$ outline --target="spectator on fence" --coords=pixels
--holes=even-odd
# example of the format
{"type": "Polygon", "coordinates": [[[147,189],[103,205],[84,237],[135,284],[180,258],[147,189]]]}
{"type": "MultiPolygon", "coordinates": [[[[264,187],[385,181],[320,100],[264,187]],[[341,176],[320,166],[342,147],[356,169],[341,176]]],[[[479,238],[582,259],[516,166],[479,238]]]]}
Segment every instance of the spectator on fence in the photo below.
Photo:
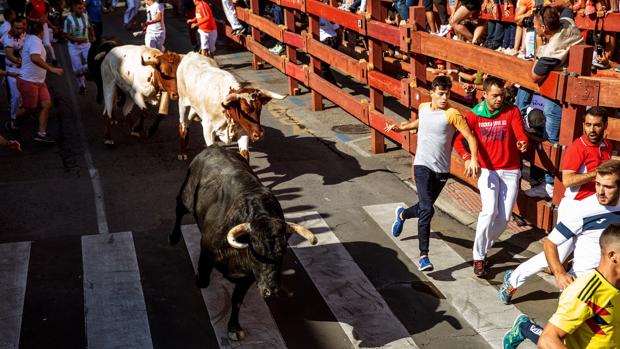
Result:
{"type": "Polygon", "coordinates": [[[93,28],[94,42],[98,42],[101,41],[103,28],[103,5],[102,0],[87,0],[85,1],[88,18],[93,28]]]}
{"type": "MultiPolygon", "coordinates": [[[[1,39],[6,51],[6,59],[5,63],[7,72],[19,74],[21,69],[21,51],[23,47],[26,27],[26,19],[22,16],[16,16],[13,21],[11,30],[5,35],[1,39]]],[[[15,128],[15,123],[16,117],[21,101],[21,97],[17,88],[17,84],[16,77],[9,76],[7,77],[10,113],[10,120],[7,124],[7,128],[11,130],[15,128]]]]}
{"type": "Polygon", "coordinates": [[[216,49],[217,34],[217,27],[210,7],[205,0],[194,0],[195,10],[195,15],[193,19],[188,19],[187,22],[191,24],[191,29],[198,28],[198,32],[200,39],[200,54],[211,57],[213,57],[216,49]]]}
{"type": "MultiPolygon", "coordinates": [[[[537,52],[537,57],[530,74],[533,81],[538,83],[542,81],[554,70],[561,69],[567,62],[570,47],[583,42],[583,37],[572,18],[562,17],[556,7],[545,6],[534,11],[533,23],[537,34],[547,40],[547,44],[540,47],[537,52]]],[[[542,96],[543,110],[545,118],[545,127],[544,138],[553,143],[557,143],[559,139],[559,133],[561,122],[562,108],[556,101],[542,96]]],[[[543,182],[526,191],[526,195],[533,197],[552,197],[554,177],[546,172],[543,182]]],[[[527,108],[532,101],[533,93],[525,88],[520,88],[516,98],[516,105],[525,117],[527,108]]]]}
{"type": "Polygon", "coordinates": [[[25,10],[26,17],[29,22],[34,22],[42,24],[43,28],[43,35],[42,42],[53,64],[56,65],[56,57],[55,52],[51,44],[51,35],[50,31],[57,32],[58,28],[51,23],[48,17],[48,13],[50,9],[49,4],[44,0],[28,0],[25,10]]]}
{"type": "Polygon", "coordinates": [[[346,10],[353,13],[363,13],[367,10],[366,9],[367,0],[355,0],[350,4],[345,2],[345,3],[338,8],[346,10]]]}
{"type": "Polygon", "coordinates": [[[77,80],[80,95],[85,95],[86,83],[85,75],[88,70],[87,62],[88,52],[91,46],[91,39],[94,35],[93,29],[90,24],[89,18],[85,11],[85,6],[83,0],[72,0],[70,14],[66,17],[63,31],[66,35],[68,41],[67,46],[68,51],[71,62],[73,72],[77,80]]]}
{"type": "Polygon", "coordinates": [[[513,327],[503,337],[503,347],[515,349],[527,338],[541,348],[566,348],[573,349],[616,348],[619,338],[617,325],[618,321],[618,316],[615,310],[618,304],[620,295],[618,291],[620,287],[620,267],[617,260],[620,249],[620,224],[608,224],[598,240],[598,246],[593,248],[598,257],[599,263],[595,270],[579,277],[564,290],[560,297],[558,308],[544,328],[537,325],[525,315],[521,314],[515,321],[513,327]]]}
{"type": "Polygon", "coordinates": [[[455,10],[450,18],[449,22],[455,33],[463,37],[466,41],[471,42],[475,44],[481,43],[478,41],[484,30],[484,27],[477,36],[473,34],[470,30],[464,23],[467,18],[474,12],[481,10],[481,0],[460,0],[455,10]]]}
{"type": "Polygon", "coordinates": [[[418,218],[418,236],[420,255],[418,267],[419,271],[432,270],[433,266],[428,256],[429,251],[430,225],[434,212],[434,204],[449,177],[453,137],[456,131],[466,139],[472,151],[472,155],[465,165],[465,176],[475,178],[479,175],[480,169],[477,158],[477,142],[465,119],[457,110],[449,106],[449,97],[452,84],[451,79],[446,76],[438,76],[432,81],[430,91],[431,103],[422,103],[419,107],[418,119],[413,121],[387,125],[385,132],[393,131],[400,132],[413,130],[418,131],[417,151],[414,161],[414,177],[418,191],[419,203],[406,209],[400,206],[395,209],[395,220],[391,228],[394,238],[401,235],[405,219],[418,218]]]}
{"type": "Polygon", "coordinates": [[[19,142],[15,140],[9,140],[0,135],[0,146],[5,147],[12,150],[21,151],[21,146],[19,142]]]}
{"type": "MultiPolygon", "coordinates": [[[[516,25],[512,23],[490,20],[487,24],[487,36],[485,44],[485,47],[495,50],[499,52],[504,52],[508,50],[508,54],[512,53],[512,49],[514,45],[515,37],[516,25]]],[[[500,0],[495,0],[491,10],[494,17],[499,17],[499,8],[500,0]]],[[[510,14],[510,9],[513,5],[508,1],[504,1],[504,17],[508,17],[510,14]]]]}
{"type": "MultiPolygon", "coordinates": [[[[612,142],[604,138],[608,123],[607,123],[610,112],[604,107],[592,107],[585,115],[583,125],[584,134],[570,144],[563,154],[562,171],[562,183],[567,188],[558,208],[558,222],[563,222],[580,211],[584,200],[596,194],[595,181],[597,168],[603,163],[611,159],[613,147],[612,142]]],[[[503,283],[499,291],[499,299],[506,304],[510,303],[513,295],[529,278],[549,267],[544,253],[540,253],[526,261],[513,270],[507,270],[504,275],[503,283]]],[[[557,245],[558,257],[562,264],[575,249],[575,238],[569,238],[566,242],[557,245]]]]}
{"type": "Polygon", "coordinates": [[[23,109],[17,113],[16,122],[18,128],[20,122],[27,115],[31,113],[35,113],[39,107],[39,120],[38,131],[33,140],[43,143],[53,143],[56,141],[48,135],[47,130],[49,112],[52,106],[50,94],[45,81],[47,71],[51,72],[57,75],[62,75],[63,69],[52,66],[46,63],[46,51],[42,43],[43,35],[43,25],[39,22],[32,22],[28,24],[29,30],[24,42],[24,46],[22,50],[22,64],[20,75],[17,80],[17,87],[22,97],[22,103],[23,109]]]}
{"type": "MultiPolygon", "coordinates": [[[[273,17],[273,21],[276,25],[280,25],[284,24],[284,22],[282,10],[281,6],[280,6],[276,4],[270,3],[271,7],[271,12],[273,17]]],[[[283,42],[279,41],[276,42],[276,43],[269,51],[277,55],[281,55],[285,50],[285,46],[283,42]]]]}
{"type": "Polygon", "coordinates": [[[225,15],[232,28],[232,34],[236,36],[241,35],[245,32],[245,28],[239,21],[236,14],[235,9],[235,5],[238,0],[222,0],[222,4],[225,15]]]}
{"type": "MultiPolygon", "coordinates": [[[[610,69],[611,67],[610,62],[616,49],[617,41],[616,33],[606,33],[603,29],[604,18],[612,11],[606,11],[613,5],[606,1],[600,1],[596,3],[597,13],[597,18],[595,22],[595,29],[589,33],[592,34],[592,43],[595,48],[592,64],[596,69],[610,69]]],[[[617,3],[616,5],[616,12],[617,10],[617,3]]]]}
{"type": "MultiPolygon", "coordinates": [[[[481,198],[482,208],[478,218],[473,250],[474,268],[474,274],[479,277],[485,277],[488,266],[486,255],[493,243],[505,229],[510,219],[519,188],[521,160],[520,153],[526,152],[528,145],[528,139],[525,133],[522,119],[517,108],[504,103],[505,91],[505,82],[495,77],[489,77],[484,80],[484,100],[476,105],[466,116],[468,124],[478,140],[478,158],[482,169],[478,182],[478,186],[481,198]]],[[[472,156],[472,150],[467,150],[463,142],[463,137],[458,135],[454,143],[455,148],[468,166],[472,156]]]]}
{"type": "MultiPolygon", "coordinates": [[[[338,39],[338,35],[337,30],[339,29],[339,25],[321,17],[319,18],[320,30],[320,41],[325,44],[337,50],[340,46],[340,42],[338,39]]],[[[322,61],[321,62],[321,74],[325,79],[333,84],[337,85],[337,82],[328,64],[322,61]]]]}

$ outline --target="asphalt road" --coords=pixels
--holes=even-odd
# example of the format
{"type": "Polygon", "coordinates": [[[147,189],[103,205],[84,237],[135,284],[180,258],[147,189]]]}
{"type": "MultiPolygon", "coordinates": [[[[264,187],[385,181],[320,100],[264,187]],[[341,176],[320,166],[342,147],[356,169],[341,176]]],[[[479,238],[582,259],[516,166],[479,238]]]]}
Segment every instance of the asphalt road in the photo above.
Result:
{"type": "MultiPolygon", "coordinates": [[[[101,233],[131,232],[139,273],[138,294],[142,294],[152,348],[216,348],[222,345],[211,323],[212,317],[194,283],[194,272],[185,242],[171,248],[166,241],[174,221],[175,197],[184,178],[189,163],[177,160],[177,121],[176,102],[154,137],[130,137],[127,124],[122,122],[112,131],[117,146],[112,150],[103,146],[101,108],[95,101],[95,85],[89,82],[86,96],[78,96],[65,47],[56,44],[59,62],[66,69],[64,77],[49,76],[49,84],[55,106],[50,123],[50,133],[59,139],[58,145],[42,146],[31,141],[37,123],[31,119],[21,132],[24,151],[14,154],[0,149],[0,244],[29,242],[25,290],[18,331],[20,348],[73,348],[94,347],[87,327],[89,290],[84,280],[92,263],[84,253],[87,241],[101,233]]],[[[276,193],[287,215],[296,216],[317,212],[340,243],[328,246],[344,253],[346,266],[356,265],[362,277],[347,281],[352,287],[363,278],[369,281],[364,288],[379,295],[388,307],[379,310],[393,315],[398,320],[383,325],[390,329],[402,326],[420,348],[484,348],[490,346],[472,325],[395,244],[365,207],[394,203],[415,203],[415,194],[402,180],[409,176],[410,156],[392,147],[382,156],[367,156],[368,134],[336,107],[321,113],[309,112],[306,98],[290,97],[282,103],[274,103],[263,109],[262,121],[266,131],[264,139],[252,144],[251,163],[262,180],[276,193]],[[351,132],[335,132],[344,128],[351,132]]],[[[389,347],[392,339],[383,341],[378,333],[364,332],[363,323],[371,321],[359,317],[359,329],[343,323],[337,309],[349,307],[348,300],[323,294],[325,286],[317,282],[299,254],[289,251],[283,269],[294,270],[282,279],[294,295],[268,300],[267,305],[287,348],[322,348],[389,347]]],[[[258,83],[280,93],[286,93],[285,81],[271,70],[252,72],[248,54],[222,40],[217,43],[220,64],[244,80],[258,83]]],[[[438,212],[432,227],[443,234],[463,260],[468,259],[473,231],[438,212]]],[[[541,292],[520,305],[521,310],[544,319],[551,313],[554,294],[542,280],[535,280],[531,287],[541,292]]],[[[167,14],[167,49],[183,53],[191,49],[182,20],[167,14]]],[[[121,11],[105,16],[104,35],[113,35],[128,43],[141,43],[121,28],[121,11]]],[[[195,123],[190,131],[190,158],[202,150],[203,142],[199,123],[195,123]]],[[[112,308],[126,301],[120,293],[107,305],[112,308]]],[[[496,285],[501,269],[486,287],[496,285]]],[[[183,224],[194,224],[193,218],[187,216],[183,224]]],[[[356,304],[363,309],[377,305],[369,301],[368,306],[356,304]]],[[[249,331],[246,343],[251,342],[253,333],[249,331]]],[[[409,232],[415,231],[415,224],[408,225],[409,232]]],[[[120,347],[133,347],[128,342],[120,347]]]]}

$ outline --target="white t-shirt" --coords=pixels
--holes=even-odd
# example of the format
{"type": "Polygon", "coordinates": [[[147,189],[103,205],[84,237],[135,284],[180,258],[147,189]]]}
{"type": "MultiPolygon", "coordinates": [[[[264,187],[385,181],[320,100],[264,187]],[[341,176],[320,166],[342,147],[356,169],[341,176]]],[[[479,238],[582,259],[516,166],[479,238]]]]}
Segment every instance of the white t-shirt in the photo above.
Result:
{"type": "Polygon", "coordinates": [[[579,204],[571,205],[567,208],[573,212],[563,214],[563,220],[557,224],[553,231],[548,235],[548,239],[558,246],[571,238],[576,237],[572,272],[577,276],[587,273],[597,267],[600,261],[600,254],[599,239],[604,229],[609,225],[615,223],[620,223],[620,202],[614,206],[604,206],[599,203],[596,195],[592,195],[582,200],[579,204]]]}
{"type": "MultiPolygon", "coordinates": [[[[1,39],[2,43],[5,48],[13,48],[14,55],[21,58],[21,52],[23,48],[25,36],[23,33],[20,37],[16,38],[12,35],[10,33],[6,33],[1,39]]],[[[14,72],[19,73],[21,69],[15,65],[12,61],[11,62],[8,57],[5,58],[6,66],[6,70],[10,72],[14,72]]]]}
{"type": "Polygon", "coordinates": [[[152,21],[157,17],[157,13],[161,13],[161,21],[153,24],[148,25],[146,32],[148,33],[159,34],[165,32],[164,15],[164,10],[165,6],[155,1],[150,5],[146,7],[146,11],[147,21],[152,21]]]}
{"type": "Polygon", "coordinates": [[[20,79],[31,82],[40,83],[45,82],[46,74],[46,70],[40,67],[31,61],[31,54],[39,54],[45,62],[46,58],[46,51],[42,43],[42,39],[35,35],[28,34],[25,38],[21,55],[22,59],[22,67],[20,73],[20,79]]]}
{"type": "MultiPolygon", "coordinates": [[[[1,38],[6,35],[11,28],[11,24],[9,21],[5,20],[0,27],[0,38],[1,38]]],[[[1,48],[0,46],[0,55],[4,55],[5,54],[5,50],[3,45],[1,48]]]]}

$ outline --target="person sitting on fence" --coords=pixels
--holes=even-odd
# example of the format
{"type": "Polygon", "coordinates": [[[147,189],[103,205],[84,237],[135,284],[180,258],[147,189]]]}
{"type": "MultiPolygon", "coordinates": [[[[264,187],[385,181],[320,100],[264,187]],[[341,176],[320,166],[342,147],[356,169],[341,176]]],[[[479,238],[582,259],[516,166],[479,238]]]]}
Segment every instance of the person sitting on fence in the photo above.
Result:
{"type": "Polygon", "coordinates": [[[211,57],[213,57],[216,49],[216,42],[218,34],[216,24],[210,7],[205,0],[194,0],[195,14],[194,18],[187,20],[187,24],[191,24],[191,29],[198,28],[198,32],[200,39],[200,54],[211,57]]]}
{"type": "MultiPolygon", "coordinates": [[[[337,30],[339,29],[339,25],[321,17],[319,18],[320,30],[320,41],[334,49],[338,50],[340,43],[338,36],[337,30]]],[[[322,61],[321,62],[321,74],[325,79],[333,84],[337,85],[337,82],[328,64],[322,61]]]]}
{"type": "Polygon", "coordinates": [[[467,26],[466,21],[473,13],[481,10],[481,0],[460,0],[455,10],[449,19],[449,23],[457,35],[465,39],[465,41],[471,42],[475,44],[480,44],[480,40],[484,31],[484,26],[480,26],[479,23],[473,22],[476,28],[473,34],[467,26]]]}
{"type": "MultiPolygon", "coordinates": [[[[520,153],[524,153],[528,146],[528,139],[525,133],[522,119],[517,108],[504,103],[505,94],[504,81],[495,77],[489,77],[484,80],[484,100],[476,105],[466,116],[468,124],[478,140],[478,158],[482,169],[478,182],[478,186],[481,198],[482,208],[478,218],[473,250],[474,268],[474,274],[479,277],[485,277],[488,267],[486,259],[486,255],[493,243],[505,229],[511,217],[511,213],[519,190],[521,159],[520,153]]],[[[463,137],[459,134],[454,141],[454,147],[465,162],[467,167],[472,156],[472,150],[467,150],[463,141],[463,137]]]]}
{"type": "MultiPolygon", "coordinates": [[[[269,3],[271,8],[271,12],[273,17],[273,22],[277,25],[283,25],[284,23],[283,15],[281,6],[273,3],[269,3]]],[[[277,41],[275,45],[269,51],[277,55],[281,55],[285,50],[285,46],[283,42],[277,41]]]]}
{"type": "MultiPolygon", "coordinates": [[[[568,17],[560,17],[559,9],[549,6],[535,8],[533,19],[533,23],[536,33],[547,40],[547,44],[538,48],[537,56],[530,74],[532,81],[538,83],[543,81],[552,71],[560,69],[567,64],[569,49],[573,46],[584,42],[583,38],[573,19],[568,17]]],[[[540,101],[544,104],[543,111],[545,118],[545,130],[543,138],[557,144],[559,140],[559,132],[561,123],[562,107],[554,100],[541,96],[540,101]]],[[[524,192],[527,196],[544,198],[553,196],[553,189],[554,177],[550,174],[544,174],[544,182],[524,192]]],[[[515,103],[523,115],[527,115],[527,108],[532,103],[533,92],[524,88],[519,88],[515,103]]]]}
{"type": "MultiPolygon", "coordinates": [[[[597,13],[597,18],[595,22],[595,29],[588,33],[591,34],[591,41],[587,43],[594,45],[595,49],[592,62],[592,66],[597,69],[610,69],[611,67],[610,62],[615,52],[617,45],[617,40],[616,33],[607,33],[603,30],[604,18],[613,11],[612,6],[609,1],[599,1],[596,3],[597,13]]],[[[618,11],[618,5],[616,1],[615,13],[618,11]]]]}
{"type": "MultiPolygon", "coordinates": [[[[592,252],[596,254],[598,261],[596,269],[579,277],[562,292],[556,312],[552,315],[544,329],[536,324],[528,317],[522,314],[517,317],[513,326],[503,337],[503,348],[515,349],[527,338],[541,348],[567,348],[572,349],[617,348],[620,341],[620,334],[616,326],[620,320],[620,313],[615,311],[620,305],[620,264],[618,260],[620,252],[620,224],[607,224],[592,252]]],[[[617,202],[618,196],[618,184],[616,183],[614,194],[617,202]]],[[[620,173],[620,167],[616,173],[616,182],[620,173]]]]}
{"type": "MultiPolygon", "coordinates": [[[[584,134],[569,145],[563,154],[562,171],[562,183],[566,187],[565,194],[558,207],[558,222],[563,222],[582,209],[582,201],[596,194],[596,169],[603,163],[611,159],[613,147],[612,143],[604,138],[608,123],[609,111],[602,107],[592,107],[586,114],[583,124],[584,134]]],[[[520,287],[532,276],[549,267],[544,253],[540,253],[526,261],[513,270],[507,270],[504,275],[503,283],[499,291],[499,299],[506,304],[510,303],[515,291],[520,287]]],[[[575,247],[575,238],[570,238],[564,243],[557,245],[558,257],[563,264],[575,247]]]]}
{"type": "Polygon", "coordinates": [[[237,4],[238,0],[222,0],[222,6],[226,17],[232,28],[232,34],[235,36],[241,35],[245,32],[245,28],[240,22],[237,17],[235,10],[235,4],[237,4]]]}
{"type": "Polygon", "coordinates": [[[479,175],[480,168],[477,158],[477,142],[465,119],[456,109],[449,107],[449,98],[452,81],[448,76],[438,76],[432,81],[430,91],[431,103],[422,103],[419,107],[418,119],[413,121],[387,125],[385,129],[386,132],[392,131],[401,132],[413,130],[418,131],[417,149],[414,161],[414,176],[418,191],[419,203],[406,209],[400,205],[395,211],[395,220],[392,226],[392,236],[397,237],[401,235],[405,219],[418,218],[418,236],[420,255],[418,269],[421,271],[432,270],[433,266],[428,256],[429,251],[430,225],[434,212],[433,205],[446,183],[449,176],[450,168],[453,136],[457,130],[467,140],[473,154],[466,164],[465,169],[465,175],[474,178],[479,175]]]}

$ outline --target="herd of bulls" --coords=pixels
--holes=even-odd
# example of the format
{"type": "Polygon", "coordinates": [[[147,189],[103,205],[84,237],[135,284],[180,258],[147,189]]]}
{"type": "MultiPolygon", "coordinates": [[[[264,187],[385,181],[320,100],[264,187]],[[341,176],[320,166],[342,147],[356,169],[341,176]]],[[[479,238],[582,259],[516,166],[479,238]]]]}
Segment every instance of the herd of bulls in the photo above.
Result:
{"type": "Polygon", "coordinates": [[[123,45],[109,40],[90,50],[89,57],[89,69],[98,87],[98,102],[104,101],[105,144],[113,144],[111,133],[114,105],[122,105],[123,116],[129,115],[135,104],[141,109],[140,119],[132,128],[132,133],[141,133],[148,104],[159,105],[159,115],[148,131],[149,136],[155,132],[159,123],[168,110],[169,99],[178,100],[180,121],[179,132],[181,147],[178,159],[187,160],[187,138],[190,121],[195,118],[200,119],[207,148],[193,159],[177,198],[175,227],[169,237],[170,244],[174,245],[181,239],[181,217],[191,212],[201,232],[201,248],[196,283],[199,288],[208,287],[212,268],[217,269],[227,279],[235,284],[231,302],[232,310],[228,325],[228,335],[233,340],[240,340],[245,336],[238,319],[240,307],[249,288],[256,281],[261,295],[266,298],[278,294],[282,260],[287,249],[287,241],[291,234],[297,234],[315,245],[318,239],[307,229],[299,225],[285,222],[282,208],[272,191],[263,185],[249,165],[249,140],[259,140],[263,135],[260,120],[261,106],[273,99],[282,99],[286,96],[260,89],[244,87],[229,73],[219,68],[214,60],[193,52],[183,55],[171,52],[163,52],[143,46],[123,45]],[[240,153],[219,147],[215,142],[217,137],[227,144],[237,140],[240,153]]]}

